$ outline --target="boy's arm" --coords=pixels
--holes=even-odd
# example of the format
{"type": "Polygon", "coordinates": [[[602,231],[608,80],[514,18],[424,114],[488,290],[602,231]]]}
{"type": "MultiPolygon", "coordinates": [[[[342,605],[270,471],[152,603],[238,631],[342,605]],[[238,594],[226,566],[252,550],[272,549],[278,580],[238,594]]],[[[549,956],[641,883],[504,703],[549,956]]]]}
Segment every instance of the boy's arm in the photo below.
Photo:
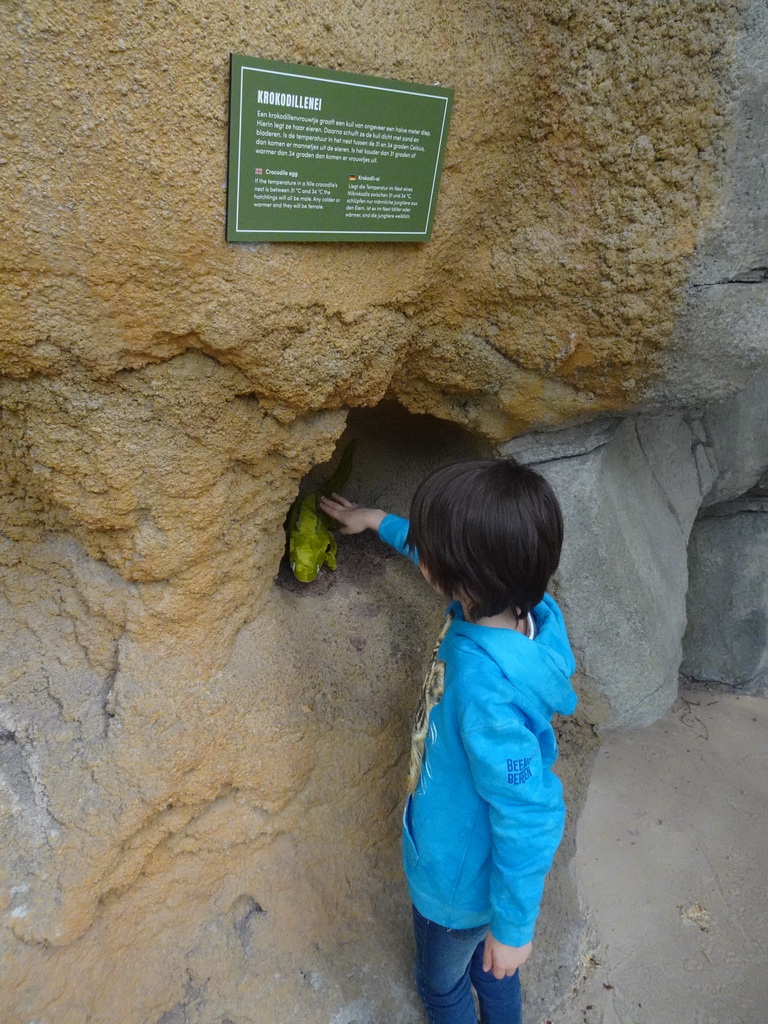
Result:
{"type": "Polygon", "coordinates": [[[320,507],[324,512],[342,524],[341,533],[350,534],[358,533],[368,529],[376,530],[380,538],[413,562],[418,565],[418,555],[406,546],[405,542],[409,528],[408,520],[381,510],[359,506],[334,493],[331,497],[320,497],[320,507]]]}
{"type": "Polygon", "coordinates": [[[379,537],[415,564],[419,564],[418,554],[415,550],[406,546],[406,540],[409,530],[409,520],[389,513],[380,524],[378,529],[379,537]]]}
{"type": "Polygon", "coordinates": [[[362,532],[366,529],[378,530],[379,525],[387,515],[383,510],[363,507],[349,501],[341,495],[335,493],[330,496],[321,495],[319,503],[321,510],[341,524],[341,534],[356,534],[362,532]]]}
{"type": "Polygon", "coordinates": [[[510,709],[509,702],[490,701],[481,705],[475,705],[465,719],[462,736],[477,792],[489,804],[492,850],[490,897],[492,911],[490,931],[498,943],[520,949],[532,940],[546,877],[562,836],[565,810],[560,782],[551,771],[545,770],[537,738],[510,709]]]}

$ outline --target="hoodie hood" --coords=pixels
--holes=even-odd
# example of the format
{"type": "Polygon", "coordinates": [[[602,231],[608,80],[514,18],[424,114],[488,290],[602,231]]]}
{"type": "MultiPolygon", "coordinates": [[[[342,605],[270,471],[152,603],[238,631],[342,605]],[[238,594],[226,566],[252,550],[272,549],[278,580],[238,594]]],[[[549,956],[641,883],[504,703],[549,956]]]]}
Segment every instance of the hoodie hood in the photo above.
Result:
{"type": "Polygon", "coordinates": [[[568,640],[564,622],[558,606],[548,594],[531,612],[537,629],[533,640],[514,630],[481,625],[465,620],[460,602],[452,602],[448,611],[454,615],[450,636],[464,647],[469,642],[495,663],[528,705],[550,720],[554,713],[565,715],[572,714],[577,704],[577,696],[570,683],[576,665],[568,640]]]}

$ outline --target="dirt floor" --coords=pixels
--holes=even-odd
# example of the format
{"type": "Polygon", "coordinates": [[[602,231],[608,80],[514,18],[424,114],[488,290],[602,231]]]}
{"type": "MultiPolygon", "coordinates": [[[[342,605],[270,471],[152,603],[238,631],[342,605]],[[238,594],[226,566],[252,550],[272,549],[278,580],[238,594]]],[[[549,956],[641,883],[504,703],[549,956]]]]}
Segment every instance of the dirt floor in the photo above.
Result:
{"type": "Polygon", "coordinates": [[[651,728],[609,734],[598,754],[586,805],[578,826],[577,852],[573,865],[581,903],[590,925],[583,948],[581,978],[564,1006],[546,1019],[553,1024],[765,1024],[768,1019],[768,898],[765,891],[768,878],[768,700],[714,690],[685,689],[672,710],[651,728]]]}

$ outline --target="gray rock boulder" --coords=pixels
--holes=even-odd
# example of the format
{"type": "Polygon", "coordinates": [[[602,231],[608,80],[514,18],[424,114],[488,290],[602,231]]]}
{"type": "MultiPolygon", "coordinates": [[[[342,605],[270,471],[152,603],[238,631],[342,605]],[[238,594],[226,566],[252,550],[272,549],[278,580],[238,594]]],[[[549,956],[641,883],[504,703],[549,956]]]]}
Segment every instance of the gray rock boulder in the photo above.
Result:
{"type": "Polygon", "coordinates": [[[566,523],[566,537],[556,591],[563,606],[571,637],[587,684],[607,703],[609,725],[648,724],[664,713],[675,698],[685,620],[685,597],[687,586],[687,541],[704,491],[710,487],[716,474],[704,452],[697,461],[695,451],[705,445],[682,416],[631,417],[617,426],[589,424],[553,434],[530,435],[507,444],[503,451],[533,465],[549,479],[562,502],[566,523]]]}
{"type": "Polygon", "coordinates": [[[768,362],[763,367],[738,394],[705,410],[701,417],[701,426],[717,472],[714,482],[704,496],[703,505],[708,506],[742,496],[755,485],[768,463],[768,362]]]}
{"type": "Polygon", "coordinates": [[[735,396],[704,410],[596,421],[560,431],[525,435],[505,444],[501,451],[537,468],[554,484],[566,518],[566,539],[556,585],[588,692],[600,699],[606,726],[648,724],[666,711],[676,697],[688,613],[691,618],[686,644],[686,672],[699,678],[738,679],[747,684],[759,676],[765,644],[766,537],[758,525],[765,517],[735,518],[730,526],[721,526],[723,554],[744,582],[733,586],[733,606],[723,604],[722,595],[710,596],[719,556],[705,552],[715,548],[712,520],[703,517],[692,549],[696,591],[687,608],[689,537],[702,507],[742,494],[755,484],[768,463],[768,367],[735,396]],[[712,615],[710,600],[729,609],[717,661],[713,652],[693,656],[712,615]],[[729,636],[739,647],[731,675],[723,668],[729,636]],[[755,607],[748,610],[749,592],[755,595],[755,607]]]}
{"type": "Polygon", "coordinates": [[[696,522],[689,544],[688,626],[684,637],[682,673],[697,680],[721,682],[754,693],[768,693],[768,487],[763,486],[750,495],[709,508],[696,522]]]}

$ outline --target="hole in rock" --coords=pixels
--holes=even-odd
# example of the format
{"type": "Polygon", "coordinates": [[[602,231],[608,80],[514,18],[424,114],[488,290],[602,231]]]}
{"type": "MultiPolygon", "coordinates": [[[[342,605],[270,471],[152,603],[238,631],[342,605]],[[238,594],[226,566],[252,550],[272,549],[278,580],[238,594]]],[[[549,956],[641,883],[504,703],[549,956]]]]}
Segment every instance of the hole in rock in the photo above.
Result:
{"type": "MultiPolygon", "coordinates": [[[[390,728],[399,757],[413,711],[414,678],[420,675],[442,622],[445,601],[427,585],[417,568],[369,531],[351,536],[337,534],[337,570],[322,569],[315,580],[305,584],[295,579],[284,557],[271,596],[279,631],[279,645],[290,683],[290,706],[304,710],[306,721],[353,724],[344,745],[354,748],[354,731],[362,729],[369,736],[390,728]]],[[[304,494],[327,481],[349,441],[356,440],[352,472],[342,493],[355,502],[407,517],[413,492],[429,471],[456,460],[487,456],[493,450],[488,442],[458,426],[427,415],[413,415],[394,402],[385,402],[372,409],[353,410],[331,461],[312,470],[300,484],[304,494]]],[[[380,755],[394,763],[391,752],[380,755]]]]}
{"type": "MultiPolygon", "coordinates": [[[[427,415],[410,413],[396,402],[384,402],[372,409],[355,409],[350,412],[346,428],[330,461],[312,469],[302,480],[298,493],[306,494],[323,485],[331,476],[348,444],[355,440],[351,474],[343,490],[344,496],[359,504],[378,508],[407,517],[412,494],[422,479],[433,469],[460,459],[486,457],[494,453],[489,442],[457,425],[427,415]]],[[[282,559],[276,581],[277,586],[300,595],[315,597],[335,587],[356,582],[365,587],[366,577],[383,573],[385,560],[400,557],[368,530],[358,535],[346,536],[333,529],[338,545],[336,571],[324,566],[312,583],[302,583],[294,577],[286,554],[282,559]]]]}

